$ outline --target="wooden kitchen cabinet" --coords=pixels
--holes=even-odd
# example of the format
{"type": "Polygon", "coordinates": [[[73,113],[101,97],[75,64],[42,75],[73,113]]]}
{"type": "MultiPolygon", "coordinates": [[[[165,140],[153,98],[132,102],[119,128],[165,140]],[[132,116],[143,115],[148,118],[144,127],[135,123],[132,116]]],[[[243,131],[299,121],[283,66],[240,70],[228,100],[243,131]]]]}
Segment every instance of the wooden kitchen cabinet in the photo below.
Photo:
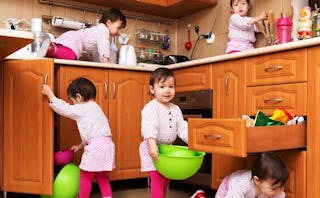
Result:
{"type": "MultiPolygon", "coordinates": [[[[140,171],[139,145],[142,140],[140,129],[141,118],[140,114],[143,107],[151,98],[149,94],[149,87],[148,83],[150,72],[141,72],[93,68],[84,68],[68,66],[59,66],[59,88],[58,92],[63,99],[67,99],[66,91],[70,82],[77,77],[85,77],[93,81],[97,89],[97,96],[96,100],[103,109],[108,118],[116,149],[116,168],[110,174],[110,179],[115,180],[137,178],[146,177],[146,175],[140,171]]],[[[80,139],[75,122],[59,116],[59,149],[65,149],[69,148],[74,144],[80,143],[80,139]]],[[[76,155],[76,163],[80,163],[81,153],[76,155]]]]}
{"type": "MultiPolygon", "coordinates": [[[[214,63],[212,66],[213,104],[213,118],[237,118],[242,115],[244,111],[245,85],[245,70],[244,59],[239,59],[241,60],[227,61],[228,62],[214,63]]],[[[234,171],[240,169],[244,168],[244,159],[236,157],[214,153],[212,159],[212,188],[217,189],[224,177],[230,174],[234,171]]]]}
{"type": "Polygon", "coordinates": [[[178,69],[173,71],[176,79],[176,92],[186,91],[205,90],[212,89],[212,69],[211,64],[207,64],[209,65],[204,65],[200,66],[181,69],[178,69]]]}
{"type": "Polygon", "coordinates": [[[52,194],[53,190],[53,147],[54,143],[53,132],[53,114],[48,104],[48,100],[41,92],[45,77],[47,75],[47,84],[53,87],[54,77],[53,59],[43,59],[39,60],[9,60],[4,62],[3,74],[4,80],[3,94],[4,102],[4,124],[3,173],[3,191],[37,194],[52,194]]]}
{"type": "MultiPolygon", "coordinates": [[[[175,19],[183,17],[194,13],[195,12],[217,5],[217,0],[191,0],[193,1],[187,0],[110,0],[106,1],[102,0],[74,0],[79,3],[79,2],[98,6],[113,7],[121,10],[125,10],[133,12],[142,13],[151,15],[175,19]]],[[[77,5],[79,4],[70,2],[72,4],[77,5]]]]}

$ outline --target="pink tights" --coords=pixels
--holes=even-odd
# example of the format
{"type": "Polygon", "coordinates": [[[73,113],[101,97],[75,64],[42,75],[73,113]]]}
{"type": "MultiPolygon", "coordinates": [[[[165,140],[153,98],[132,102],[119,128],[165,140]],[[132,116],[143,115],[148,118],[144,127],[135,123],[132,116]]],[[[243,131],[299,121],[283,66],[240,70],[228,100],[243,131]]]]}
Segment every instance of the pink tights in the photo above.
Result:
{"type": "Polygon", "coordinates": [[[170,180],[161,175],[158,171],[151,171],[150,170],[149,175],[151,182],[150,181],[151,192],[151,197],[154,198],[164,198],[167,191],[168,185],[170,181],[170,180]]]}
{"type": "Polygon", "coordinates": [[[93,177],[95,178],[99,186],[100,191],[103,198],[107,198],[112,197],[112,192],[108,177],[108,175],[107,171],[95,172],[90,172],[82,170],[80,170],[80,182],[78,198],[89,198],[90,196],[92,185],[92,181],[93,177]]]}

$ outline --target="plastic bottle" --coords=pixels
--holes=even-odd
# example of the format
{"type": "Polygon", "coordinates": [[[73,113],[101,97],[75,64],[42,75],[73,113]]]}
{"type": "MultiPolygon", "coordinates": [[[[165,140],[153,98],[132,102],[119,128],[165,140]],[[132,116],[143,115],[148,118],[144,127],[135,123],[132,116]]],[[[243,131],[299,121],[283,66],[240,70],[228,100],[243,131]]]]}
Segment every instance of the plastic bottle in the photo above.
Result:
{"type": "Polygon", "coordinates": [[[291,41],[291,37],[292,23],[291,19],[287,17],[282,17],[277,20],[277,43],[281,44],[282,43],[286,43],[291,41]]]}

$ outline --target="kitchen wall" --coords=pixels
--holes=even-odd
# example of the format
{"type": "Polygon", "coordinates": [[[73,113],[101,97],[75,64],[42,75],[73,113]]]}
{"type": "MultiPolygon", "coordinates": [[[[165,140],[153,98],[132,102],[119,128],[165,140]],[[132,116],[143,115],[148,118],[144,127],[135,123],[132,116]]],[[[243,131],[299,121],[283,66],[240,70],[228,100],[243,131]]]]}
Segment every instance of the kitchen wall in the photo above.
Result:
{"type": "MultiPolygon", "coordinates": [[[[194,50],[193,59],[203,58],[217,55],[224,54],[226,46],[228,29],[228,23],[230,15],[230,9],[229,0],[218,0],[217,6],[206,9],[185,17],[175,20],[144,15],[140,13],[133,13],[122,11],[126,14],[131,15],[144,16],[157,19],[153,22],[132,18],[127,18],[127,27],[121,31],[131,36],[129,43],[138,47],[153,48],[153,49],[160,48],[165,55],[176,54],[186,55],[190,58],[192,50],[185,50],[185,43],[188,39],[186,30],[190,29],[191,33],[191,40],[193,47],[198,37],[194,31],[194,27],[197,23],[200,27],[200,34],[209,33],[212,29],[217,39],[210,45],[206,44],[205,40],[201,39],[194,50]],[[145,28],[154,31],[168,34],[171,39],[170,48],[166,50],[161,49],[161,45],[153,42],[141,42],[136,36],[136,29],[145,28]],[[160,21],[167,21],[170,23],[163,23],[160,21]]],[[[55,6],[51,6],[44,4],[39,4],[37,0],[0,0],[0,27],[4,29],[6,18],[26,19],[28,21],[34,17],[42,17],[43,15],[58,16],[89,21],[95,24],[97,18],[101,14],[55,6]]],[[[266,1],[258,0],[251,0],[251,7],[250,16],[255,16],[264,10],[268,12],[269,8],[274,10],[276,18],[280,17],[280,12],[289,13],[291,0],[270,0],[266,1]]],[[[45,32],[49,32],[57,36],[67,30],[62,28],[51,27],[48,22],[44,20],[43,26],[45,32]]],[[[265,45],[264,39],[262,35],[258,33],[257,38],[256,47],[260,47],[265,45]]],[[[30,30],[30,26],[26,23],[22,23],[21,29],[30,30]]],[[[99,6],[99,10],[104,9],[99,6]]],[[[119,43],[116,44],[120,47],[119,43]]]]}

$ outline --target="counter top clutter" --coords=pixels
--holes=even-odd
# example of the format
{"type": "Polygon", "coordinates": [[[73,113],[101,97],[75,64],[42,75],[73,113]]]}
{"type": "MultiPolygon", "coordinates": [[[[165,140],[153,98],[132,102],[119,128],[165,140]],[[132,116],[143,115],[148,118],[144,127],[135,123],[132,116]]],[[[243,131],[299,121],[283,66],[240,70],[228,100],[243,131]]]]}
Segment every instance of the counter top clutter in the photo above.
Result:
{"type": "MultiPolygon", "coordinates": [[[[307,47],[313,46],[320,45],[320,37],[313,38],[274,45],[270,46],[262,47],[251,50],[229,54],[225,54],[216,56],[199,59],[169,65],[165,66],[171,69],[181,68],[210,63],[218,62],[259,55],[278,52],[290,50],[307,47]]],[[[15,31],[3,29],[0,29],[0,46],[2,49],[4,45],[9,45],[14,45],[14,47],[9,47],[9,49],[1,50],[0,58],[5,56],[7,60],[8,59],[24,59],[26,58],[11,55],[6,57],[7,54],[9,54],[27,44],[32,42],[34,37],[31,32],[15,31]],[[14,38],[21,39],[18,43],[14,38]],[[5,51],[10,49],[12,51],[5,51]],[[10,44],[6,44],[10,42],[10,44]]],[[[119,69],[151,71],[158,67],[162,65],[154,64],[148,64],[146,63],[135,66],[122,65],[109,63],[101,63],[86,61],[79,61],[58,59],[54,59],[54,63],[60,64],[82,66],[90,67],[113,68],[119,69]]]]}

